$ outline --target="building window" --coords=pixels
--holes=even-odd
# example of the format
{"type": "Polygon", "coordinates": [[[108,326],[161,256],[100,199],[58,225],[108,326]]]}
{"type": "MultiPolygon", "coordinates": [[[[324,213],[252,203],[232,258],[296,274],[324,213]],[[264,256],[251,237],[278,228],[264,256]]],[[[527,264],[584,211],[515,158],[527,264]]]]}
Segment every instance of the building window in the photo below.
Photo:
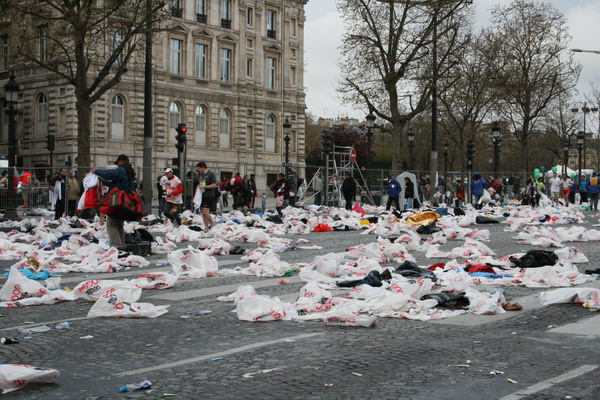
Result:
{"type": "Polygon", "coordinates": [[[206,133],[206,118],[207,112],[203,106],[197,106],[195,116],[195,139],[196,145],[201,146],[206,146],[207,142],[206,133]]]}
{"type": "Polygon", "coordinates": [[[7,36],[0,36],[0,71],[4,71],[8,69],[9,61],[9,37],[7,36]]]}
{"type": "Polygon", "coordinates": [[[111,115],[112,124],[111,135],[112,139],[117,139],[124,140],[124,101],[120,95],[115,95],[112,99],[112,110],[111,115]]]}
{"type": "Polygon", "coordinates": [[[182,73],[182,55],[183,41],[178,39],[170,39],[170,73],[178,75],[182,73]]]}
{"type": "Polygon", "coordinates": [[[249,58],[246,61],[246,76],[248,77],[252,77],[253,75],[253,59],[249,58]]]}
{"type": "Polygon", "coordinates": [[[231,28],[231,0],[221,0],[221,27],[229,29],[231,28]]]}
{"type": "Polygon", "coordinates": [[[196,6],[197,22],[204,23],[208,22],[207,21],[206,2],[206,1],[207,0],[197,0],[196,6]]]}
{"type": "Polygon", "coordinates": [[[37,137],[45,137],[48,133],[48,100],[45,94],[42,93],[37,96],[37,104],[36,111],[37,117],[36,119],[37,137]]]}
{"type": "Polygon", "coordinates": [[[296,37],[297,35],[297,21],[295,18],[291,18],[291,23],[290,21],[291,29],[291,37],[296,37]]]}
{"type": "Polygon", "coordinates": [[[55,133],[60,136],[66,136],[67,122],[66,111],[66,107],[60,107],[59,109],[58,122],[58,131],[55,133]]]}
{"type": "Polygon", "coordinates": [[[180,0],[172,0],[171,7],[171,16],[174,17],[178,18],[182,18],[183,12],[180,2],[180,0]]]}
{"type": "Polygon", "coordinates": [[[246,10],[246,25],[249,26],[253,26],[253,8],[248,7],[246,10]]]}
{"type": "MultiPolygon", "coordinates": [[[[113,53],[117,52],[119,47],[123,41],[124,39],[124,35],[120,32],[117,30],[113,30],[112,37],[112,49],[113,53]]],[[[120,52],[119,56],[117,58],[117,64],[121,64],[123,62],[124,56],[124,52],[123,54],[124,49],[121,49],[120,52]]]]}
{"type": "Polygon", "coordinates": [[[230,115],[229,111],[225,109],[221,109],[220,114],[220,123],[219,127],[220,137],[220,148],[230,148],[230,115]]]}
{"type": "Polygon", "coordinates": [[[169,142],[175,142],[175,130],[177,126],[181,121],[181,110],[180,105],[175,102],[171,102],[169,109],[169,127],[167,136],[169,142]]]}
{"type": "Polygon", "coordinates": [[[291,67],[291,86],[296,86],[296,78],[297,80],[296,73],[296,67],[291,67]]]}
{"type": "Polygon", "coordinates": [[[276,11],[272,10],[267,10],[266,20],[267,24],[267,37],[275,39],[276,37],[276,29],[275,31],[276,23],[276,11]]]}
{"type": "Polygon", "coordinates": [[[275,152],[275,118],[273,115],[269,115],[266,119],[265,134],[265,151],[270,152],[275,152]]]}
{"type": "Polygon", "coordinates": [[[295,48],[291,48],[290,50],[291,54],[291,58],[296,58],[297,56],[297,52],[295,48]]]}
{"type": "Polygon", "coordinates": [[[249,125],[246,130],[246,147],[249,149],[253,149],[254,139],[254,127],[249,125]]]}
{"type": "Polygon", "coordinates": [[[271,57],[267,57],[266,60],[266,74],[265,85],[267,89],[275,90],[276,66],[276,59],[271,57]]]}
{"type": "Polygon", "coordinates": [[[207,62],[208,46],[204,44],[196,44],[195,57],[195,69],[196,77],[202,79],[207,79],[207,62]]]}
{"type": "Polygon", "coordinates": [[[252,49],[253,47],[253,40],[251,39],[247,39],[246,45],[248,49],[249,48],[252,49]]]}
{"type": "Polygon", "coordinates": [[[230,74],[231,72],[231,56],[232,52],[230,49],[222,48],[220,50],[220,80],[224,82],[230,82],[231,78],[230,74]]]}
{"type": "Polygon", "coordinates": [[[43,62],[47,61],[48,57],[48,31],[47,27],[40,27],[39,30],[39,62],[43,62]]]}

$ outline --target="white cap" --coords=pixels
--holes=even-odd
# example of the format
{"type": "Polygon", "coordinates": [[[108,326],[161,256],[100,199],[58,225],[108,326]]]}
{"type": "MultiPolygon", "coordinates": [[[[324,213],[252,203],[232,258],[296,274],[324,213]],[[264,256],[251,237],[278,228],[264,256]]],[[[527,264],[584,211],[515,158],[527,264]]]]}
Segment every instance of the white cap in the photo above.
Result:
{"type": "Polygon", "coordinates": [[[173,172],[174,172],[172,168],[166,168],[164,172],[166,173],[173,172]]]}

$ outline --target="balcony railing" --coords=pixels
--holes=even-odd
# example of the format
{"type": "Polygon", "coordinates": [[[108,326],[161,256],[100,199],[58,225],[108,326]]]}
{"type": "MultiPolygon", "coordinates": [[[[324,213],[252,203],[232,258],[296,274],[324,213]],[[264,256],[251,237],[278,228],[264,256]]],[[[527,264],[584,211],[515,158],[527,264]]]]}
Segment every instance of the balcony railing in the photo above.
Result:
{"type": "Polygon", "coordinates": [[[182,18],[183,10],[180,8],[171,8],[171,16],[174,17],[178,18],[182,18]]]}
{"type": "Polygon", "coordinates": [[[221,27],[229,29],[231,29],[231,20],[227,19],[221,19],[221,27]]]}
{"type": "Polygon", "coordinates": [[[198,12],[197,17],[197,22],[202,23],[206,23],[207,21],[207,15],[205,14],[199,14],[198,12]]]}
{"type": "Polygon", "coordinates": [[[269,38],[276,39],[276,31],[274,30],[267,30],[267,37],[269,38]]]}

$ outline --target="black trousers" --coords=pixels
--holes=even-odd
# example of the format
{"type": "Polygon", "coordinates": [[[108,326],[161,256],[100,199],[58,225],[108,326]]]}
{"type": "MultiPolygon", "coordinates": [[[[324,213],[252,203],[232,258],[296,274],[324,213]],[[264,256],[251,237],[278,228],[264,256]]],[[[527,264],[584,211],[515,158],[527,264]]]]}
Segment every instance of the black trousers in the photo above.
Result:
{"type": "Polygon", "coordinates": [[[179,225],[181,225],[181,219],[179,215],[179,206],[176,204],[165,201],[163,211],[165,216],[179,225]],[[176,211],[173,211],[174,207],[176,211]]]}
{"type": "Polygon", "coordinates": [[[350,210],[352,209],[355,196],[354,192],[350,194],[344,194],[345,202],[346,202],[345,207],[346,210],[350,210]]]}
{"type": "Polygon", "coordinates": [[[399,199],[399,197],[388,197],[387,203],[386,206],[386,210],[388,210],[389,211],[393,203],[395,203],[397,211],[398,210],[400,210],[399,199]]]}

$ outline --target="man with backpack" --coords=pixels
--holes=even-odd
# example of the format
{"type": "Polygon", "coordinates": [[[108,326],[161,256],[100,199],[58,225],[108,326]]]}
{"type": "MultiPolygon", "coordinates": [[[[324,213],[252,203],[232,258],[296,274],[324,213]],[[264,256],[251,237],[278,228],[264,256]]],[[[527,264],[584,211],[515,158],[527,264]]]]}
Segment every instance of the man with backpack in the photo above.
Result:
{"type": "MultiPolygon", "coordinates": [[[[118,168],[114,169],[98,170],[92,171],[98,176],[103,179],[104,183],[109,189],[109,193],[115,187],[126,192],[133,192],[135,188],[134,180],[136,174],[129,162],[128,156],[124,154],[120,154],[115,162],[118,168]]],[[[107,214],[107,231],[109,238],[110,245],[119,250],[119,258],[125,257],[130,254],[126,249],[125,244],[124,221],[113,217],[107,214]]]]}

